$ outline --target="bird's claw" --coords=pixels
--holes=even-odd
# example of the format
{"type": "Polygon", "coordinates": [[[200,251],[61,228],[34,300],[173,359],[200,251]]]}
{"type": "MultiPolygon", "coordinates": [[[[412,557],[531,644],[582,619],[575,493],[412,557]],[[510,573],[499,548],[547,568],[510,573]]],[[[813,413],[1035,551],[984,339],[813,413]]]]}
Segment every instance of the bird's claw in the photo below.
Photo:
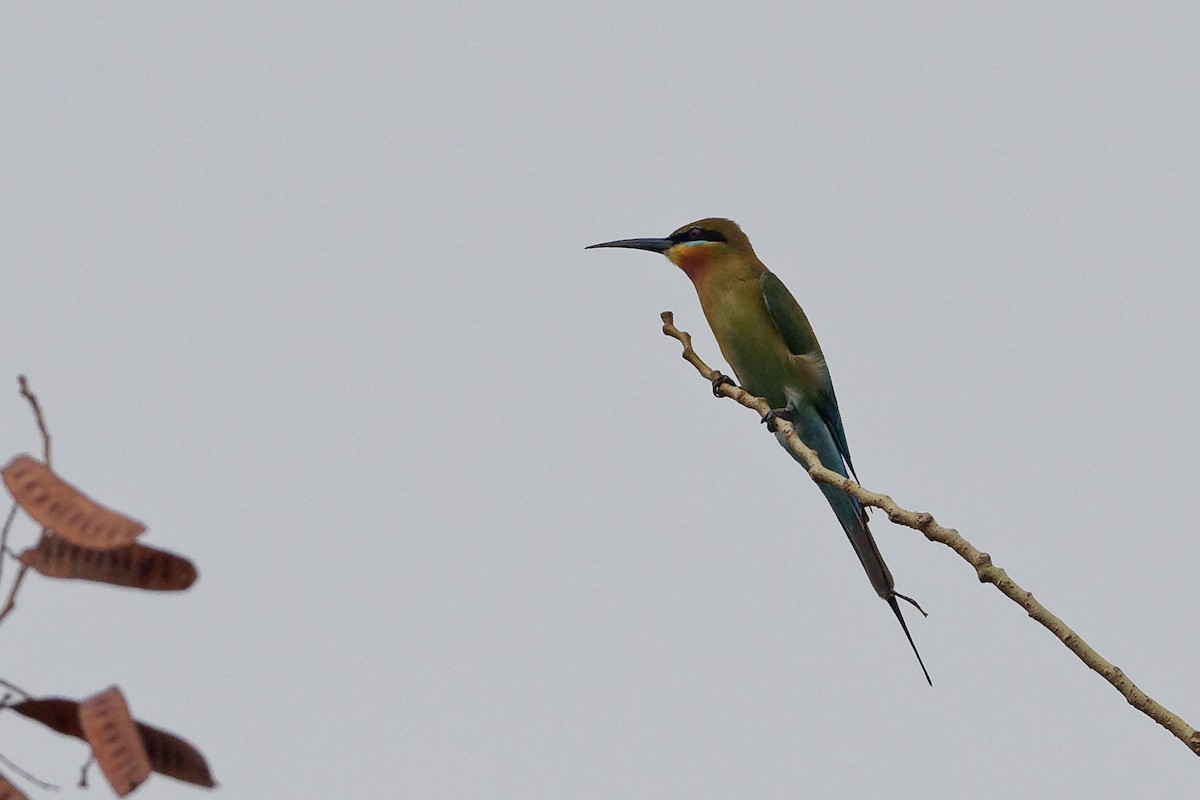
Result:
{"type": "Polygon", "coordinates": [[[712,379],[712,390],[715,397],[720,397],[719,389],[723,385],[728,385],[736,387],[736,383],[730,378],[722,373],[718,372],[715,378],[712,379]]]}
{"type": "Polygon", "coordinates": [[[780,408],[778,409],[771,409],[761,418],[761,423],[766,424],[771,432],[776,432],[777,428],[775,420],[783,420],[791,423],[795,423],[795,415],[789,408],[780,408]]]}

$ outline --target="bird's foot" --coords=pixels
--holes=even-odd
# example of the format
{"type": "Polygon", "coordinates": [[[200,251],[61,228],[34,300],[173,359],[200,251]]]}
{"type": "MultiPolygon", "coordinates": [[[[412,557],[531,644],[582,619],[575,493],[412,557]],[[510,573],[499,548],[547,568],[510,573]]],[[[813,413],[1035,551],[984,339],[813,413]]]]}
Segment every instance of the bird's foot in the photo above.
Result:
{"type": "Polygon", "coordinates": [[[771,432],[777,432],[776,420],[783,420],[793,424],[796,421],[794,412],[788,408],[779,408],[777,409],[771,409],[761,418],[761,423],[766,424],[771,432]]]}
{"type": "Polygon", "coordinates": [[[723,385],[728,385],[736,387],[736,383],[730,378],[722,373],[717,372],[716,377],[712,379],[712,390],[715,397],[720,397],[719,388],[723,385]]]}
{"type": "Polygon", "coordinates": [[[892,595],[897,598],[904,600],[913,606],[926,618],[929,616],[915,599],[896,592],[893,589],[892,595]]]}

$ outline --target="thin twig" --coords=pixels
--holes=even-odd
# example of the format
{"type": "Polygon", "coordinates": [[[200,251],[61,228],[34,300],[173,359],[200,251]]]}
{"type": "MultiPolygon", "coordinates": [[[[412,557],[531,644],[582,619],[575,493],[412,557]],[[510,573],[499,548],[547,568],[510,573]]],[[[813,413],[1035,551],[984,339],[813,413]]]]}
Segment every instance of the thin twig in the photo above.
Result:
{"type": "Polygon", "coordinates": [[[4,755],[0,753],[0,759],[9,768],[31,783],[35,784],[39,788],[46,791],[59,791],[60,787],[54,784],[43,781],[22,768],[4,755]]]}
{"type": "Polygon", "coordinates": [[[28,387],[27,377],[19,374],[18,381],[21,395],[25,397],[30,403],[40,432],[43,440],[43,460],[47,467],[51,467],[51,438],[47,428],[41,408],[37,398],[28,387]]]}
{"type": "Polygon", "coordinates": [[[89,785],[87,776],[88,770],[93,763],[95,759],[94,755],[90,754],[87,760],[82,766],[80,772],[80,779],[76,785],[80,788],[88,788],[89,785]]]}
{"type": "Polygon", "coordinates": [[[0,679],[0,687],[3,687],[21,695],[28,699],[32,697],[32,695],[21,688],[10,682],[2,679],[0,679]]]}
{"type": "MultiPolygon", "coordinates": [[[[28,400],[32,408],[43,442],[43,460],[47,467],[51,467],[51,438],[47,428],[41,407],[36,396],[29,388],[26,376],[19,374],[18,379],[20,394],[28,400]]],[[[29,569],[28,565],[21,563],[4,605],[0,610],[0,622],[15,609],[15,597],[29,569]]],[[[44,541],[49,534],[48,530],[42,529],[39,539],[39,544],[44,541]]]]}
{"type": "MultiPolygon", "coordinates": [[[[942,527],[930,513],[910,511],[900,506],[888,496],[867,490],[855,481],[822,466],[816,453],[802,442],[791,424],[781,419],[775,419],[776,431],[783,436],[787,447],[802,461],[814,481],[838,487],[855,498],[863,505],[883,510],[892,522],[921,532],[928,539],[949,547],[974,568],[980,582],[990,583],[1024,609],[1030,617],[1045,627],[1085,664],[1111,684],[1134,707],[1161,725],[1185,744],[1195,754],[1200,755],[1200,733],[1180,717],[1149,697],[1126,676],[1122,670],[1102,657],[1066,624],[992,562],[990,555],[977,549],[954,529],[942,527]]],[[[663,332],[683,344],[682,356],[710,383],[721,374],[708,367],[692,348],[691,335],[675,327],[672,312],[662,312],[663,332]]],[[[770,410],[769,402],[730,384],[721,384],[713,388],[715,392],[757,412],[760,418],[770,410]]]]}
{"type": "Polygon", "coordinates": [[[7,541],[10,528],[16,514],[18,507],[14,501],[0,533],[0,576],[2,576],[3,556],[9,552],[7,548],[7,541]]]}
{"type": "Polygon", "coordinates": [[[28,571],[26,565],[22,564],[17,573],[4,605],[0,610],[0,623],[15,609],[15,597],[28,571]]]}

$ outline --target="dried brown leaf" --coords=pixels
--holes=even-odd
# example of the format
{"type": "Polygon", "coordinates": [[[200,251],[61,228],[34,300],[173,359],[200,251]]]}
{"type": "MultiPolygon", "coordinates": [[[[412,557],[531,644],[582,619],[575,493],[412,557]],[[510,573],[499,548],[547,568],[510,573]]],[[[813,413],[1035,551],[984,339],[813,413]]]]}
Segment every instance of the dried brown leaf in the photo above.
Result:
{"type": "Polygon", "coordinates": [[[120,797],[128,795],[149,776],[151,771],[147,752],[124,698],[118,687],[112,686],[107,689],[82,701],[79,705],[79,722],[99,767],[115,793],[120,797]]]}
{"type": "MultiPolygon", "coordinates": [[[[138,721],[137,728],[146,750],[153,771],[182,781],[208,788],[216,786],[203,755],[192,745],[180,737],[138,721]]],[[[14,710],[49,727],[62,734],[85,739],[79,721],[79,703],[65,698],[46,698],[32,698],[12,706],[14,710]]]]}
{"type": "Polygon", "coordinates": [[[143,524],[97,503],[60,478],[45,465],[26,454],[15,456],[2,470],[4,483],[15,500],[35,521],[77,545],[99,549],[109,549],[130,543],[146,529],[143,524]]]}
{"type": "Polygon", "coordinates": [[[16,788],[4,775],[0,774],[0,800],[28,800],[27,796],[16,788]]]}
{"type": "Polygon", "coordinates": [[[58,535],[42,538],[38,545],[19,554],[20,561],[45,576],[54,578],[87,580],[152,591],[175,591],[187,589],[195,581],[197,573],[193,564],[187,559],[165,551],[135,543],[107,550],[99,550],[78,546],[58,535]]]}

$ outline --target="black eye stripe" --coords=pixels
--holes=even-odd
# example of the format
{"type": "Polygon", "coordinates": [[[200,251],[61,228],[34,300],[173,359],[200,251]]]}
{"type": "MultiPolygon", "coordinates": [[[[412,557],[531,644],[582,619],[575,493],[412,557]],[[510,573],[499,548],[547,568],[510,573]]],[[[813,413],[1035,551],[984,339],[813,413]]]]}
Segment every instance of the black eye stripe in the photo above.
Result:
{"type": "Polygon", "coordinates": [[[693,226],[673,233],[668,239],[676,243],[681,243],[687,241],[695,242],[699,241],[706,242],[726,242],[727,238],[721,232],[709,229],[704,229],[697,226],[693,226]]]}

